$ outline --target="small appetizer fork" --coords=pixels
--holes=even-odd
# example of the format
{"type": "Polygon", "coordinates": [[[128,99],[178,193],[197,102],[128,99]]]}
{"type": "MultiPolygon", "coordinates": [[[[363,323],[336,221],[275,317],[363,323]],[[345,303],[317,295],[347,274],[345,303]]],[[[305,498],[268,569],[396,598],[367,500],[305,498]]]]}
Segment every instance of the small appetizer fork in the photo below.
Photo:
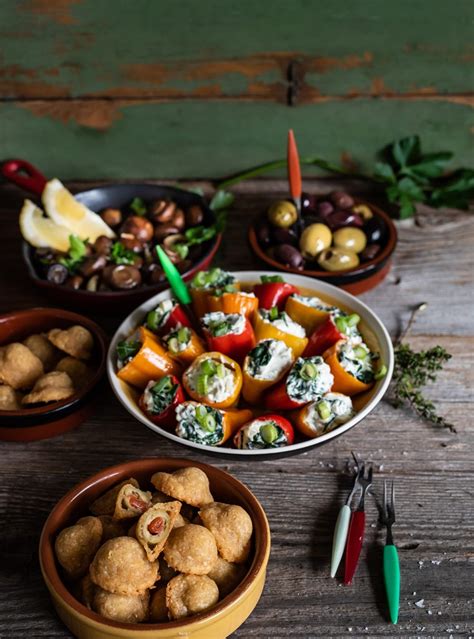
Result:
{"type": "Polygon", "coordinates": [[[400,592],[400,572],[399,559],[397,549],[393,542],[392,530],[392,526],[395,522],[395,493],[393,480],[391,483],[390,498],[388,498],[387,483],[388,482],[384,481],[383,504],[383,509],[381,512],[381,523],[385,525],[387,530],[386,543],[383,554],[383,564],[384,578],[391,623],[396,624],[398,620],[400,592]]]}
{"type": "Polygon", "coordinates": [[[348,496],[345,503],[340,510],[337,518],[333,535],[333,540],[331,562],[330,576],[334,578],[342,558],[347,538],[351,513],[350,505],[355,494],[360,489],[359,478],[363,472],[363,467],[358,463],[358,470],[354,478],[352,490],[348,496]]]}
{"type": "Polygon", "coordinates": [[[365,524],[365,512],[364,507],[366,494],[372,484],[372,466],[369,467],[367,475],[365,477],[365,466],[364,462],[359,462],[360,475],[358,475],[358,482],[361,488],[361,494],[357,508],[351,515],[346,549],[345,562],[344,584],[348,585],[351,584],[358,562],[362,546],[365,524]]]}

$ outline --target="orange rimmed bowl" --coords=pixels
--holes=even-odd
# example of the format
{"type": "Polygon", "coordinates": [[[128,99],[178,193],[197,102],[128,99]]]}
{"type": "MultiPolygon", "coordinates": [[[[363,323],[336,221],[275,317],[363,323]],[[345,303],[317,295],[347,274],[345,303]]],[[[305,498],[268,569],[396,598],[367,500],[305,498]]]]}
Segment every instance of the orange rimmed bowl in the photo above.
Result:
{"type": "Polygon", "coordinates": [[[271,543],[269,526],[264,510],[250,489],[225,471],[210,465],[189,460],[173,458],[157,458],[130,461],[104,470],[90,477],[67,493],[52,510],[42,530],[39,547],[39,557],[42,574],[59,617],[78,639],[169,639],[181,637],[196,639],[224,639],[242,625],[257,605],[264,587],[271,543]],[[237,588],[210,610],[187,619],[158,624],[127,624],[111,621],[91,611],[73,596],[62,581],[54,555],[54,542],[58,532],[85,514],[92,501],[115,484],[132,476],[145,485],[153,473],[160,471],[169,472],[189,466],[199,467],[208,476],[211,490],[216,500],[241,505],[252,518],[254,530],[254,543],[253,556],[247,574],[237,588]]]}

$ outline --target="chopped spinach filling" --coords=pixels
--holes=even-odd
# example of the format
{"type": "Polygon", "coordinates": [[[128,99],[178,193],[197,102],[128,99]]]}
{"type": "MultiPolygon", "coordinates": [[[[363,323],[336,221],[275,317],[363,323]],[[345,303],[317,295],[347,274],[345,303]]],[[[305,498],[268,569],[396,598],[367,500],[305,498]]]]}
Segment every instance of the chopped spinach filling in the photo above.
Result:
{"type": "Polygon", "coordinates": [[[195,408],[191,405],[187,406],[185,410],[180,413],[178,433],[181,437],[193,442],[208,445],[216,445],[222,440],[223,434],[223,417],[220,411],[206,405],[200,404],[195,408]]]}
{"type": "Polygon", "coordinates": [[[121,366],[123,366],[132,360],[141,348],[141,342],[137,340],[123,340],[117,344],[117,355],[121,366]]]}
{"type": "Polygon", "coordinates": [[[147,402],[147,408],[151,414],[158,415],[164,412],[173,402],[178,388],[178,384],[174,384],[170,376],[165,376],[151,387],[147,389],[147,393],[151,399],[150,403],[147,402]]]}
{"type": "Polygon", "coordinates": [[[316,356],[307,358],[298,358],[288,376],[286,383],[287,393],[292,400],[298,402],[306,402],[313,401],[319,398],[330,389],[333,379],[328,367],[321,356],[316,356]]]}

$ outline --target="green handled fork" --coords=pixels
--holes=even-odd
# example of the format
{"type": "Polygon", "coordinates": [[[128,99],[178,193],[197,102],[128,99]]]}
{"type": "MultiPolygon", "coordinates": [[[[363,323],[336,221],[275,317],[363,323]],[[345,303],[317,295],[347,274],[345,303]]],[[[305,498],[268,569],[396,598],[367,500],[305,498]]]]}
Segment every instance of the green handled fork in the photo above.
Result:
{"type": "Polygon", "coordinates": [[[393,480],[391,484],[390,497],[388,497],[387,482],[384,480],[384,496],[383,510],[381,514],[381,521],[386,526],[387,530],[386,544],[384,548],[383,559],[383,564],[384,578],[390,617],[393,624],[396,624],[398,620],[400,593],[400,580],[401,582],[399,559],[397,549],[393,542],[392,530],[392,526],[395,522],[395,493],[393,480]]]}

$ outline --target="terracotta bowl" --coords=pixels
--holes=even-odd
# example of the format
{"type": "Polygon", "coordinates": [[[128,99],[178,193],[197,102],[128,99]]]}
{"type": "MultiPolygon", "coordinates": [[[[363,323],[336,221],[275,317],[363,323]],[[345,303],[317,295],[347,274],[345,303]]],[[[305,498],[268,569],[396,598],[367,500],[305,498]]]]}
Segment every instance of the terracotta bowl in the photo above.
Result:
{"type": "Polygon", "coordinates": [[[0,316],[0,346],[15,341],[21,341],[32,334],[44,332],[53,328],[65,328],[77,324],[84,326],[93,334],[95,343],[93,358],[91,362],[94,372],[85,387],[67,399],[35,408],[11,411],[0,411],[0,439],[8,441],[30,441],[44,439],[70,430],[82,423],[92,412],[92,405],[96,388],[104,374],[108,341],[104,332],[98,325],[86,317],[75,313],[56,308],[35,308],[27,310],[13,312],[0,316]]]}
{"type": "Polygon", "coordinates": [[[257,499],[247,487],[229,474],[213,466],[188,460],[169,458],[156,458],[128,462],[106,469],[82,482],[66,494],[53,509],[43,528],[39,546],[39,555],[42,574],[59,616],[74,635],[80,639],[110,639],[114,638],[167,639],[190,636],[194,639],[223,639],[235,631],[247,618],[256,606],[263,590],[270,551],[270,530],[264,510],[257,499]],[[62,581],[54,556],[54,542],[58,532],[85,514],[90,503],[114,484],[132,476],[145,485],[153,473],[160,471],[170,472],[188,466],[197,466],[207,474],[215,500],[242,505],[251,516],[254,528],[254,543],[253,558],[247,574],[237,588],[222,600],[211,610],[183,620],[157,624],[127,624],[110,621],[88,609],[73,596],[62,581]]]}
{"type": "Polygon", "coordinates": [[[265,253],[258,241],[255,226],[251,225],[248,231],[248,238],[252,249],[258,258],[276,270],[312,277],[340,287],[354,295],[359,295],[377,286],[388,274],[391,268],[392,256],[397,244],[397,232],[393,221],[387,213],[373,204],[364,200],[354,198],[355,204],[367,204],[375,215],[381,217],[387,225],[388,237],[385,245],[380,252],[374,259],[362,263],[356,267],[335,273],[322,270],[300,269],[285,266],[265,253]]]}
{"type": "MultiPolygon", "coordinates": [[[[76,290],[49,282],[38,274],[33,258],[34,249],[24,241],[22,249],[23,257],[31,280],[46,293],[49,298],[62,305],[83,309],[97,309],[104,312],[112,312],[131,308],[168,287],[166,280],[157,284],[141,286],[135,289],[123,291],[100,291],[94,292],[80,289],[76,290]]],[[[144,183],[132,184],[127,183],[101,186],[75,194],[75,198],[94,211],[99,211],[105,208],[123,208],[135,197],[141,197],[146,201],[164,198],[172,199],[185,208],[198,203],[204,211],[206,224],[210,224],[216,219],[213,212],[202,197],[195,193],[172,187],[144,183]]],[[[203,245],[204,250],[200,258],[186,271],[182,274],[185,280],[191,279],[198,271],[208,269],[220,245],[222,236],[219,234],[203,245]]]]}

